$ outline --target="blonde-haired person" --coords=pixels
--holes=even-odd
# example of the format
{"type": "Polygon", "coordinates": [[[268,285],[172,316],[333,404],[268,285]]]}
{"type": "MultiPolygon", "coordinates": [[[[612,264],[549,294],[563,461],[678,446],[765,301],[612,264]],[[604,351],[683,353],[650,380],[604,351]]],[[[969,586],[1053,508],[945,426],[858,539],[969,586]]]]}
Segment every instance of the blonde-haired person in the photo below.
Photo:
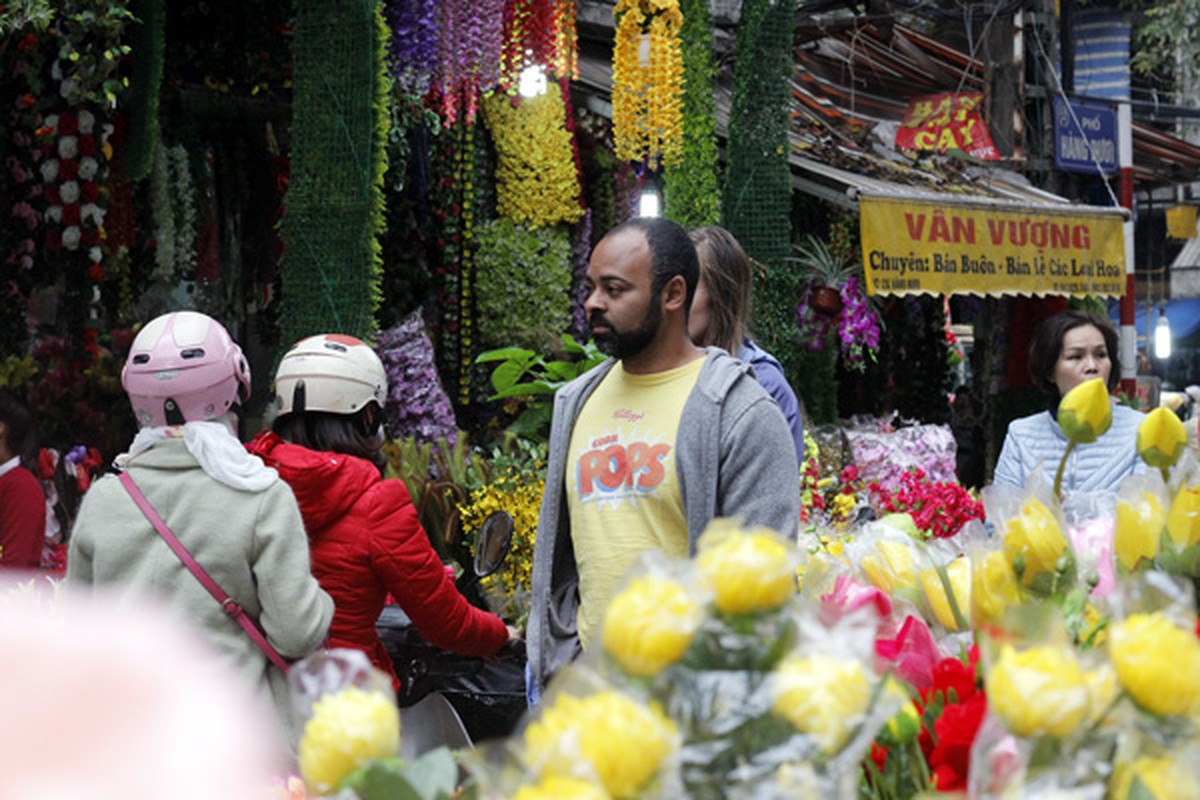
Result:
{"type": "Polygon", "coordinates": [[[747,330],[751,307],[751,272],[750,259],[730,232],[718,226],[692,228],[688,233],[696,249],[700,265],[700,275],[688,321],[688,333],[696,345],[719,347],[752,366],[758,382],[778,404],[786,419],[795,445],[798,462],[803,463],[804,445],[803,424],[800,404],[795,393],[787,381],[779,361],[750,338],[747,330]]]}

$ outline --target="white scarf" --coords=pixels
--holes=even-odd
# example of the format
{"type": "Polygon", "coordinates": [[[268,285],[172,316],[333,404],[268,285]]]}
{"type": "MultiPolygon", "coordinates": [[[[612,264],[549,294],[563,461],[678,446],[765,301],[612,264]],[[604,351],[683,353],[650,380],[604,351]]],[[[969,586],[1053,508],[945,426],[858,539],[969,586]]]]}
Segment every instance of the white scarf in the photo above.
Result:
{"type": "Polygon", "coordinates": [[[241,491],[258,492],[267,488],[278,479],[277,472],[249,453],[235,435],[232,420],[227,416],[218,420],[188,422],[181,426],[143,427],[136,435],[127,452],[117,456],[113,461],[117,468],[124,469],[134,457],[167,438],[182,438],[187,449],[207,474],[219,482],[241,491]]]}

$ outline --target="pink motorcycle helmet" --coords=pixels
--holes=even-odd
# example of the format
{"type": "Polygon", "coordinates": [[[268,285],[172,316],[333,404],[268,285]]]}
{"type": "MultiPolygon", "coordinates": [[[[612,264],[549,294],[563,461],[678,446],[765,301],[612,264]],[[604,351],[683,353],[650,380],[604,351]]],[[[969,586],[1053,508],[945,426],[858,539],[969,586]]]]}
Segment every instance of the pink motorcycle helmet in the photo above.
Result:
{"type": "Polygon", "coordinates": [[[249,397],[251,385],[250,371],[243,352],[220,323],[205,314],[191,311],[178,311],[159,316],[147,323],[134,339],[121,376],[122,384],[129,397],[140,427],[174,425],[217,418],[249,397]]]}

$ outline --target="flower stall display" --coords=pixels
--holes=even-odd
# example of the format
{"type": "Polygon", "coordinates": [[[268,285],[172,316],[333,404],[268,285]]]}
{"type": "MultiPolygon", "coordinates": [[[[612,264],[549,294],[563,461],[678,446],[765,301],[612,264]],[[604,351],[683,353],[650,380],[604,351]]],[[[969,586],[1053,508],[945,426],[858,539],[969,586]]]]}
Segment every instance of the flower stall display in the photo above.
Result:
{"type": "Polygon", "coordinates": [[[845,430],[853,460],[864,480],[892,492],[905,491],[904,476],[912,470],[920,470],[928,480],[937,483],[956,483],[955,440],[948,426],[927,424],[895,425],[887,419],[863,417],[852,420],[845,430]]]}
{"type": "Polygon", "coordinates": [[[796,572],[804,554],[769,529],[741,529],[732,521],[715,521],[702,535],[695,559],[670,559],[658,553],[647,557],[628,579],[605,613],[598,646],[556,678],[518,737],[468,762],[484,797],[511,797],[554,776],[586,782],[607,797],[767,797],[850,796],[855,792],[860,763],[876,734],[906,701],[906,693],[879,668],[874,657],[874,610],[864,608],[833,621],[796,592],[796,572]]]}

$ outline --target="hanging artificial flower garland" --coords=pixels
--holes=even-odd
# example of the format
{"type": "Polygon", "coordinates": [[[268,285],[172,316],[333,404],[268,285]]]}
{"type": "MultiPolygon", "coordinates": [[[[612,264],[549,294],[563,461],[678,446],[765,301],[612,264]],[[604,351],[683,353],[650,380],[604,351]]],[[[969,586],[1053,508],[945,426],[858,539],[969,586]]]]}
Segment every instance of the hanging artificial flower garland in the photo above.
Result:
{"type": "Polygon", "coordinates": [[[503,50],[501,54],[501,84],[509,88],[516,86],[524,69],[533,66],[544,67],[559,77],[577,78],[575,17],[576,11],[574,0],[510,0],[505,4],[503,50]]]}
{"type": "Polygon", "coordinates": [[[613,117],[616,154],[620,160],[645,160],[652,169],[661,163],[670,164],[678,156],[682,141],[682,91],[684,78],[680,33],[683,19],[678,0],[618,0],[613,12],[617,22],[614,51],[613,80],[613,117]]]}
{"type": "Polygon", "coordinates": [[[521,99],[519,105],[506,96],[494,95],[484,100],[485,120],[492,134],[497,154],[497,212],[515,222],[537,227],[577,221],[583,214],[577,168],[572,148],[572,136],[565,126],[566,111],[561,83],[550,83],[547,93],[536,97],[521,99]]]}
{"type": "Polygon", "coordinates": [[[434,87],[440,95],[440,112],[447,128],[462,114],[468,124],[473,123],[480,94],[492,91],[498,83],[505,4],[504,0],[443,0],[438,6],[438,66],[434,87]]]}

